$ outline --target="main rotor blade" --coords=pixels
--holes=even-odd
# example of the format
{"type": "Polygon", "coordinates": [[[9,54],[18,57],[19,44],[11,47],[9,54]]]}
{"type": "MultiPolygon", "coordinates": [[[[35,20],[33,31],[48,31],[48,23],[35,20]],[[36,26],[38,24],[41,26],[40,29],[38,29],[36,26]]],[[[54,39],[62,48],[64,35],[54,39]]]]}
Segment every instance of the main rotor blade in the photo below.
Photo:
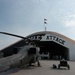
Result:
{"type": "Polygon", "coordinates": [[[34,43],[32,40],[25,37],[13,34],[5,32],[0,32],[2,34],[8,35],[16,37],[21,38],[28,42],[29,43],[35,44],[34,43]]]}
{"type": "Polygon", "coordinates": [[[2,34],[8,35],[20,38],[24,39],[28,39],[22,36],[17,35],[5,32],[0,32],[2,34]]]}

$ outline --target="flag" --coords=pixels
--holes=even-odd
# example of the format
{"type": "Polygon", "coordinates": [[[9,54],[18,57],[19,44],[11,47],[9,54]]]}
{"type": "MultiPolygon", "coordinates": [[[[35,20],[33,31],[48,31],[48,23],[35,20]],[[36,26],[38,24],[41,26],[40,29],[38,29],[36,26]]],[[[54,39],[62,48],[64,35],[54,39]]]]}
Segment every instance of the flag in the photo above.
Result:
{"type": "Polygon", "coordinates": [[[46,20],[44,23],[45,24],[47,24],[46,20]]]}
{"type": "Polygon", "coordinates": [[[47,21],[46,17],[45,19],[44,17],[44,21],[47,21]]]}
{"type": "Polygon", "coordinates": [[[44,24],[47,24],[47,20],[48,19],[44,18],[44,24]]]}

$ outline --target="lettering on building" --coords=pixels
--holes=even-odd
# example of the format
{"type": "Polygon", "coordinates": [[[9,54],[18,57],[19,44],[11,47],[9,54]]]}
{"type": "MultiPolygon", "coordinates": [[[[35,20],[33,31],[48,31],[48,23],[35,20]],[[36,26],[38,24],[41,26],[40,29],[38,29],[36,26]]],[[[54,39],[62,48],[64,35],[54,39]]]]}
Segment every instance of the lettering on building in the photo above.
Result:
{"type": "Polygon", "coordinates": [[[43,37],[47,37],[44,39],[48,41],[49,40],[50,41],[54,41],[59,43],[63,45],[64,45],[65,41],[62,39],[54,35],[46,35],[48,36],[42,35],[36,35],[29,37],[30,39],[35,40],[39,40],[39,42],[42,38],[43,40],[43,37]]]}
{"type": "Polygon", "coordinates": [[[57,42],[63,45],[64,45],[65,41],[63,39],[59,38],[56,36],[47,36],[46,40],[50,40],[51,41],[52,40],[57,42]]]}

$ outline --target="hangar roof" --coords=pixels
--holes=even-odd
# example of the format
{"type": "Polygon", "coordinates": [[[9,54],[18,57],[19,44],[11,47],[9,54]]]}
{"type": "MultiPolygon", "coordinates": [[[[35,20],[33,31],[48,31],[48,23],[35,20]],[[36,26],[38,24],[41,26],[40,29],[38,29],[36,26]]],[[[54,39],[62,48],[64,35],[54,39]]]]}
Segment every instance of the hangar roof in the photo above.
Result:
{"type": "Polygon", "coordinates": [[[51,31],[39,31],[41,32],[36,32],[27,36],[28,37],[39,34],[53,34],[58,36],[70,42],[75,44],[75,41],[59,33],[51,31]]]}

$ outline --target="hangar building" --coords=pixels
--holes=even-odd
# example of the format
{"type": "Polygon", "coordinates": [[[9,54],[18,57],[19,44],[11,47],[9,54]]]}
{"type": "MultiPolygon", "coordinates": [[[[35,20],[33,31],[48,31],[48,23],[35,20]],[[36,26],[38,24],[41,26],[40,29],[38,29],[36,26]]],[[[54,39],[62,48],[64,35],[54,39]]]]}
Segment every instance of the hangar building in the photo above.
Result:
{"type": "MultiPolygon", "coordinates": [[[[63,58],[67,60],[75,60],[75,41],[65,36],[55,32],[49,31],[40,31],[42,32],[38,32],[28,35],[27,38],[32,39],[37,45],[38,46],[40,47],[40,54],[48,54],[49,55],[49,59],[54,60],[52,59],[57,60],[59,60],[63,58]]],[[[21,40],[13,44],[8,47],[4,48],[2,51],[4,54],[4,56],[8,56],[12,54],[13,52],[13,47],[20,47],[25,45],[25,44],[24,40],[21,40]]]]}
{"type": "Polygon", "coordinates": [[[63,58],[67,60],[75,60],[75,41],[69,38],[68,38],[65,36],[55,32],[47,31],[44,31],[40,32],[34,33],[28,36],[27,37],[35,41],[40,48],[40,54],[45,53],[43,54],[49,53],[49,59],[58,59],[56,60],[60,59],[59,60],[63,58]]]}

